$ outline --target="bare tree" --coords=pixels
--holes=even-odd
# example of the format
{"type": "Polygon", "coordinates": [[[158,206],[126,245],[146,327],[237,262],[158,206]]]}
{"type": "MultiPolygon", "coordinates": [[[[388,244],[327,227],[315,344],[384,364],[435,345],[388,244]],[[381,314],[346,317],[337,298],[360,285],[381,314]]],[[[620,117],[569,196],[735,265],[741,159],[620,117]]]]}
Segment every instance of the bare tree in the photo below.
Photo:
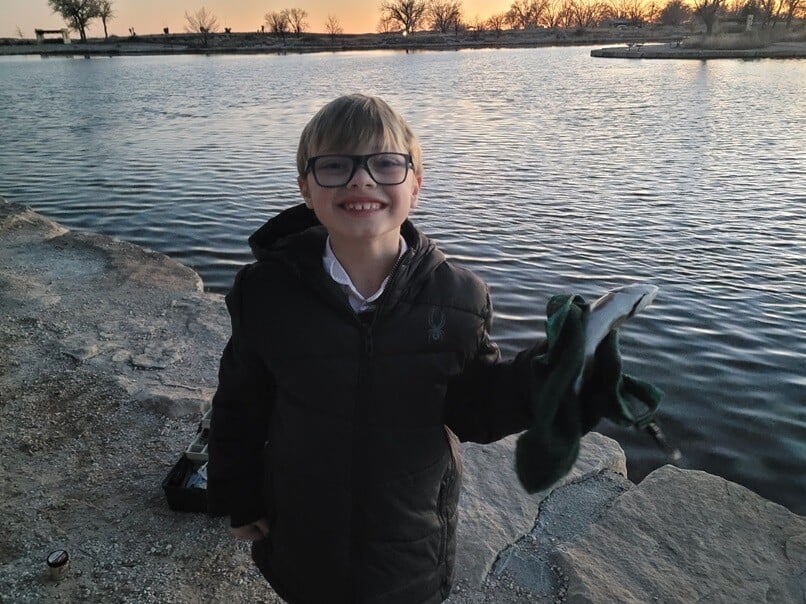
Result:
{"type": "Polygon", "coordinates": [[[477,13],[471,21],[465,22],[462,20],[459,21],[460,27],[468,31],[483,33],[487,28],[487,20],[480,17],[477,13]]]}
{"type": "Polygon", "coordinates": [[[497,13],[488,17],[484,24],[485,28],[494,33],[496,38],[500,37],[502,32],[504,31],[504,27],[507,23],[507,13],[497,13]]]}
{"type": "Polygon", "coordinates": [[[663,25],[677,26],[681,25],[690,19],[691,15],[691,10],[684,0],[670,0],[662,10],[659,15],[659,22],[663,25]]]}
{"type": "Polygon", "coordinates": [[[387,15],[382,15],[378,23],[377,28],[377,32],[383,34],[388,34],[396,32],[399,30],[397,22],[394,19],[387,15]]]}
{"type": "Polygon", "coordinates": [[[496,34],[496,37],[500,37],[501,34],[507,21],[506,13],[497,13],[499,14],[494,14],[489,17],[486,22],[486,28],[496,34]]]}
{"type": "Polygon", "coordinates": [[[115,15],[112,6],[111,0],[99,0],[98,5],[98,16],[102,22],[104,30],[104,38],[108,40],[108,34],[107,23],[113,19],[115,15]]]}
{"type": "Polygon", "coordinates": [[[790,27],[794,19],[806,19],[806,3],[802,0],[783,0],[784,8],[784,16],[787,27],[790,27]]]}
{"type": "Polygon", "coordinates": [[[186,27],[186,31],[193,33],[204,33],[205,31],[209,33],[216,32],[219,28],[218,18],[204,7],[190,14],[185,11],[186,27]]]}
{"type": "Polygon", "coordinates": [[[412,33],[420,27],[425,16],[427,6],[425,0],[383,0],[381,4],[382,21],[386,18],[393,23],[399,25],[403,32],[412,33]]]}
{"type": "Polygon", "coordinates": [[[513,29],[532,29],[538,27],[549,4],[548,0],[515,0],[511,5],[507,15],[507,21],[513,29]]]}
{"type": "Polygon", "coordinates": [[[266,25],[269,27],[270,31],[280,38],[284,43],[286,34],[287,34],[290,28],[290,24],[288,10],[285,10],[266,13],[265,18],[266,25]]]}
{"type": "Polygon", "coordinates": [[[432,30],[446,33],[456,28],[458,24],[462,22],[462,7],[461,0],[430,0],[427,5],[426,12],[426,17],[432,30]]]}
{"type": "Polygon", "coordinates": [[[757,0],[756,3],[758,10],[757,15],[761,23],[761,27],[764,28],[770,26],[774,27],[775,23],[780,19],[785,10],[785,2],[782,0],[757,0]]]}
{"type": "Polygon", "coordinates": [[[637,25],[646,21],[647,9],[645,5],[645,0],[608,0],[605,5],[604,12],[609,19],[625,20],[637,25]]]}
{"type": "Polygon", "coordinates": [[[573,0],[558,0],[559,22],[560,27],[567,29],[574,27],[575,23],[575,15],[573,3],[573,0]]]}
{"type": "Polygon", "coordinates": [[[63,17],[67,23],[69,28],[79,33],[81,41],[86,41],[86,29],[90,21],[99,16],[99,4],[98,0],[48,0],[48,4],[53,12],[59,13],[63,17]]]}
{"type": "Polygon", "coordinates": [[[539,19],[540,24],[552,29],[558,28],[562,25],[564,17],[564,12],[565,8],[562,0],[553,0],[546,3],[539,19]]]}
{"type": "Polygon", "coordinates": [[[601,20],[601,6],[597,3],[584,0],[572,0],[569,9],[573,17],[573,26],[580,28],[588,28],[597,26],[601,20]]]}
{"type": "Polygon", "coordinates": [[[694,14],[702,19],[706,28],[706,35],[711,35],[719,13],[723,0],[694,0],[694,14]]]}
{"type": "Polygon", "coordinates": [[[661,12],[663,7],[658,1],[654,0],[649,0],[644,7],[644,13],[643,18],[645,23],[655,24],[659,22],[661,12]]]}
{"type": "MultiPolygon", "coordinates": [[[[455,19],[454,19],[452,24],[452,28],[457,39],[459,38],[460,33],[467,31],[471,26],[468,22],[465,21],[463,17],[460,15],[455,19]]],[[[476,16],[473,27],[475,28],[477,24],[481,28],[476,31],[483,31],[483,21],[477,16],[476,16]]]]}
{"type": "Polygon", "coordinates": [[[289,30],[293,32],[298,38],[307,29],[308,25],[306,21],[308,14],[305,10],[297,8],[290,9],[286,9],[289,25],[289,30]]]}
{"type": "Polygon", "coordinates": [[[727,16],[738,20],[746,18],[747,14],[751,13],[755,15],[757,12],[757,5],[755,0],[724,0],[722,7],[723,13],[727,16]]]}
{"type": "Polygon", "coordinates": [[[185,12],[186,26],[186,31],[192,33],[199,33],[202,37],[202,43],[205,48],[208,44],[210,34],[215,33],[219,28],[218,18],[204,7],[203,7],[192,13],[185,12]]]}
{"type": "Polygon", "coordinates": [[[506,13],[507,17],[507,21],[513,29],[526,29],[532,25],[532,19],[529,0],[515,0],[510,7],[509,11],[506,13]]]}
{"type": "Polygon", "coordinates": [[[654,7],[650,8],[650,4],[644,0],[626,0],[626,13],[627,17],[633,24],[638,25],[650,20],[649,17],[650,12],[654,11],[654,7]]]}
{"type": "Polygon", "coordinates": [[[325,31],[329,34],[331,38],[331,42],[335,42],[336,35],[340,35],[343,33],[343,29],[338,18],[332,15],[328,15],[327,19],[325,23],[325,31]]]}

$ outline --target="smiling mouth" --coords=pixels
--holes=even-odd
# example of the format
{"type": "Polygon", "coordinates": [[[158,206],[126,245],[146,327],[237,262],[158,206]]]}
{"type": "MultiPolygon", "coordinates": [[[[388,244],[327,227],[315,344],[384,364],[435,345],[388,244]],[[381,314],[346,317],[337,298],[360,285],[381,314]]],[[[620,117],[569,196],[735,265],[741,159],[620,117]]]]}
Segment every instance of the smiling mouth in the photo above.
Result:
{"type": "Polygon", "coordinates": [[[380,210],[384,207],[382,203],[375,201],[364,201],[360,202],[346,202],[341,205],[342,208],[349,211],[375,211],[380,210]]]}

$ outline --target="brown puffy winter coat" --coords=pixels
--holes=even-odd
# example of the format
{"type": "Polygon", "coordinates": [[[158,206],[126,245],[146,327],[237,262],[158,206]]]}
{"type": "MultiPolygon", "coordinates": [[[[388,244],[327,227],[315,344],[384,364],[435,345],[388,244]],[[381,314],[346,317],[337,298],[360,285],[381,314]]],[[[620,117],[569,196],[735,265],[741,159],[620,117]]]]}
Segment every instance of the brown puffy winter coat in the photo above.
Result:
{"type": "Polygon", "coordinates": [[[231,515],[233,527],[267,516],[271,528],[267,538],[252,545],[255,562],[278,594],[291,603],[437,603],[449,596],[454,558],[460,471],[456,439],[489,442],[529,426],[528,396],[518,390],[513,363],[503,363],[488,334],[491,311],[487,287],[474,275],[449,263],[435,245],[406,221],[401,230],[410,248],[397,265],[375,312],[359,315],[352,311],[342,291],[324,272],[321,261],[327,233],[308,209],[299,205],[270,221],[249,239],[259,261],[242,269],[227,299],[233,333],[222,357],[211,425],[208,496],[210,513],[231,515]]]}

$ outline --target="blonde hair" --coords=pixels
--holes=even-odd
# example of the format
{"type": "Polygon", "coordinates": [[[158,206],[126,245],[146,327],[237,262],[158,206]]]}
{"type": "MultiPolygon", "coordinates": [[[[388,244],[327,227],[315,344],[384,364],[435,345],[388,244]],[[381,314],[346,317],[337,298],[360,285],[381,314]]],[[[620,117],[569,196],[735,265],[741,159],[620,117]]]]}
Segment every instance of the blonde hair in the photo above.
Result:
{"type": "Polygon", "coordinates": [[[317,112],[302,131],[297,152],[297,166],[300,177],[304,174],[309,158],[324,153],[348,153],[367,142],[380,151],[397,151],[411,154],[415,174],[419,176],[422,172],[421,148],[417,137],[402,117],[380,98],[361,94],[351,94],[336,98],[317,112]]]}

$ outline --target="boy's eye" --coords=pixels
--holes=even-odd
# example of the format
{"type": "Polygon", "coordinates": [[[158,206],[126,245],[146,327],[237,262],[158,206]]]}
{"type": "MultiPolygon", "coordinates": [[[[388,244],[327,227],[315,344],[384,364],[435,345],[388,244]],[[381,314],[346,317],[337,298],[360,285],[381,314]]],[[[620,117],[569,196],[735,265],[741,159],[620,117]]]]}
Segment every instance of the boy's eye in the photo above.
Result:
{"type": "Polygon", "coordinates": [[[318,159],[315,166],[316,170],[321,171],[336,172],[351,171],[352,161],[349,157],[339,157],[335,156],[333,157],[325,157],[318,159]]]}
{"type": "Polygon", "coordinates": [[[405,158],[399,155],[379,155],[371,158],[370,163],[373,170],[394,170],[402,168],[405,166],[405,158]]]}

